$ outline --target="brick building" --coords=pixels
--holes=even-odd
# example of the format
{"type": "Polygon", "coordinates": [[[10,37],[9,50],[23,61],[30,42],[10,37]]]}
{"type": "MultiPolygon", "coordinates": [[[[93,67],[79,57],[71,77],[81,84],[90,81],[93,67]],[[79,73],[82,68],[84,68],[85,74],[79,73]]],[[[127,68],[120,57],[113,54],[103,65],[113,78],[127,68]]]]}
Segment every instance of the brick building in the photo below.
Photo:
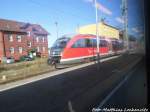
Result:
{"type": "Polygon", "coordinates": [[[41,56],[48,56],[48,40],[47,35],[48,37],[48,32],[43,28],[40,25],[27,23],[20,22],[8,20],[0,19],[0,60],[4,57],[13,57],[16,59],[14,60],[19,60],[20,57],[24,55],[28,55],[28,54],[31,50],[35,49],[36,52],[41,54],[41,56]]]}

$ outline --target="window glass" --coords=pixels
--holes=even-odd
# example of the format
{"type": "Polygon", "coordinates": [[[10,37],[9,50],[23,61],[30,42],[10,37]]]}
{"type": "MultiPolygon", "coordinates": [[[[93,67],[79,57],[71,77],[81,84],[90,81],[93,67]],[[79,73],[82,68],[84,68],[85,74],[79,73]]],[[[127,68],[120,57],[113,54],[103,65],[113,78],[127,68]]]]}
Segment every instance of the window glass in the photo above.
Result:
{"type": "Polygon", "coordinates": [[[92,45],[93,47],[97,47],[97,40],[96,39],[92,39],[92,45]]]}
{"type": "Polygon", "coordinates": [[[10,53],[13,54],[14,54],[14,47],[11,47],[10,49],[10,53]]]}
{"type": "Polygon", "coordinates": [[[112,41],[112,47],[113,49],[117,49],[118,45],[118,43],[115,39],[115,41],[112,41]]]}
{"type": "Polygon", "coordinates": [[[11,43],[13,40],[13,36],[10,34],[8,34],[8,38],[11,43]]]}
{"type": "Polygon", "coordinates": [[[100,47],[107,47],[107,41],[105,40],[100,40],[100,47]]]}
{"type": "Polygon", "coordinates": [[[118,43],[119,49],[123,49],[123,42],[121,41],[119,42],[118,43]]]}
{"type": "Polygon", "coordinates": [[[40,52],[40,47],[37,47],[37,52],[40,52]]]}
{"type": "Polygon", "coordinates": [[[92,39],[85,39],[86,48],[87,47],[92,47],[92,39]]]}
{"type": "Polygon", "coordinates": [[[43,52],[45,52],[45,47],[43,47],[43,52]]]}
{"type": "Polygon", "coordinates": [[[39,42],[39,37],[36,37],[36,42],[39,42]]]}
{"type": "Polygon", "coordinates": [[[80,39],[78,40],[74,43],[72,47],[75,48],[81,48],[86,47],[85,40],[86,39],[80,39]]]}
{"type": "Polygon", "coordinates": [[[68,38],[61,38],[57,40],[56,41],[53,45],[52,48],[65,48],[70,39],[68,38]]]}
{"type": "Polygon", "coordinates": [[[18,42],[21,42],[21,35],[17,35],[16,37],[18,42]]]}
{"type": "Polygon", "coordinates": [[[23,50],[22,47],[19,47],[18,51],[19,49],[19,53],[22,53],[23,50]]]}
{"type": "Polygon", "coordinates": [[[30,30],[29,32],[28,30],[27,35],[30,36],[31,34],[30,30]]]}
{"type": "Polygon", "coordinates": [[[29,40],[27,43],[28,48],[29,46],[30,48],[32,44],[29,40]]]}
{"type": "Polygon", "coordinates": [[[45,42],[45,37],[42,38],[43,42],[45,42]]]}

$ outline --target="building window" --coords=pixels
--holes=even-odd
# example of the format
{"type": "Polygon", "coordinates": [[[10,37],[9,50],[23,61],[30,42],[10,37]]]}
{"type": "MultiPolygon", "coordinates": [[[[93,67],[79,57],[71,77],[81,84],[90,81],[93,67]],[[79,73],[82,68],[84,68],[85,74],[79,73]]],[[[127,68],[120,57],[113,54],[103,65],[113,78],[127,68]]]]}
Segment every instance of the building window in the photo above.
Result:
{"type": "Polygon", "coordinates": [[[18,42],[21,42],[21,35],[17,35],[16,37],[18,42]]]}
{"type": "Polygon", "coordinates": [[[31,34],[30,30],[29,32],[28,30],[27,35],[30,36],[31,34]]]}
{"type": "Polygon", "coordinates": [[[18,47],[20,48],[18,49],[20,54],[21,54],[23,50],[22,47],[18,47]]]}
{"type": "Polygon", "coordinates": [[[45,47],[43,47],[43,52],[45,52],[45,47]]]}
{"type": "Polygon", "coordinates": [[[13,40],[13,35],[9,34],[8,37],[9,41],[12,42],[13,40]]]}
{"type": "Polygon", "coordinates": [[[40,52],[40,48],[38,46],[37,48],[37,52],[40,52]]]}
{"type": "Polygon", "coordinates": [[[39,42],[39,37],[36,37],[36,42],[39,42]]]}
{"type": "Polygon", "coordinates": [[[45,41],[45,37],[42,38],[44,44],[45,41]]]}
{"type": "Polygon", "coordinates": [[[45,42],[47,42],[47,37],[45,37],[45,42]]]}
{"type": "Polygon", "coordinates": [[[13,54],[14,54],[14,47],[11,47],[10,49],[10,53],[13,54]]]}
{"type": "Polygon", "coordinates": [[[28,40],[27,46],[30,47],[31,47],[32,43],[29,41],[28,40]]]}

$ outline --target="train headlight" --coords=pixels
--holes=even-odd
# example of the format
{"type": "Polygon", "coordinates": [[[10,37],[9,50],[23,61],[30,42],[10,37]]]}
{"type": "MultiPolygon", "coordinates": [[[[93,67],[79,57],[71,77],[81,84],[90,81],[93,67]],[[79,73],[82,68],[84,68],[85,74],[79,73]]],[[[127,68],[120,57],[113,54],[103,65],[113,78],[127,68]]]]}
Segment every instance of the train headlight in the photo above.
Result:
{"type": "Polygon", "coordinates": [[[53,52],[51,53],[54,55],[57,53],[53,52]]]}

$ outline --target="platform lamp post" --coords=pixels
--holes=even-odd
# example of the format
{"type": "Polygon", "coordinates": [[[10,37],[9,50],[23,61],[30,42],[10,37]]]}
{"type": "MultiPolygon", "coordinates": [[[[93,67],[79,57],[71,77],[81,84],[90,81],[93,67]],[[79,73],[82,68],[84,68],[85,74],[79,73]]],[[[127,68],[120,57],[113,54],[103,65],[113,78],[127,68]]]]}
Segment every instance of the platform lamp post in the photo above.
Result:
{"type": "Polygon", "coordinates": [[[98,17],[97,4],[97,0],[94,0],[95,4],[95,9],[96,23],[96,32],[97,46],[97,66],[99,71],[100,65],[100,52],[99,54],[100,50],[99,46],[100,42],[99,39],[98,26],[98,17]]]}
{"type": "Polygon", "coordinates": [[[57,40],[58,38],[58,22],[55,22],[56,28],[57,40]]]}
{"type": "Polygon", "coordinates": [[[129,51],[129,45],[128,32],[128,11],[127,0],[122,0],[122,8],[121,6],[122,12],[122,16],[124,20],[124,30],[123,35],[125,41],[126,39],[126,50],[129,51]]]}

